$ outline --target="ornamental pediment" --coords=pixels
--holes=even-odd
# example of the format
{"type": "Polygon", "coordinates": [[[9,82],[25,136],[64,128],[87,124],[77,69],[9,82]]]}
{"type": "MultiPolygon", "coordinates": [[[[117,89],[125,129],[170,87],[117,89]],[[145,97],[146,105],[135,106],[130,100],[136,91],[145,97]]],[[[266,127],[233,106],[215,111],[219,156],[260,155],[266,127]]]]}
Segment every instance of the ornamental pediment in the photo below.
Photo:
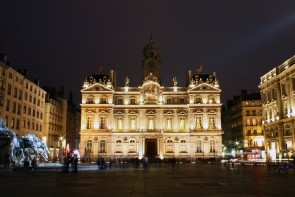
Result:
{"type": "Polygon", "coordinates": [[[124,114],[124,110],[117,110],[113,113],[118,114],[124,114]]]}
{"type": "Polygon", "coordinates": [[[155,114],[157,112],[154,110],[148,110],[147,109],[146,114],[155,114]]]}
{"type": "Polygon", "coordinates": [[[186,114],[186,111],[184,110],[177,110],[177,113],[180,114],[186,114]]]}
{"type": "Polygon", "coordinates": [[[171,110],[166,110],[165,109],[164,114],[173,114],[173,111],[171,110]]]}
{"type": "Polygon", "coordinates": [[[136,110],[129,110],[129,112],[127,113],[132,114],[138,114],[138,111],[136,110]]]}
{"type": "Polygon", "coordinates": [[[102,84],[96,83],[94,84],[93,84],[81,90],[82,91],[86,92],[89,91],[105,91],[103,92],[107,91],[112,92],[114,91],[110,88],[109,88],[102,84]]]}
{"type": "Polygon", "coordinates": [[[192,92],[196,91],[200,92],[198,91],[210,91],[210,92],[214,91],[218,92],[222,91],[220,89],[215,87],[210,84],[206,83],[202,83],[202,84],[197,85],[193,88],[189,89],[188,92],[192,92]]]}

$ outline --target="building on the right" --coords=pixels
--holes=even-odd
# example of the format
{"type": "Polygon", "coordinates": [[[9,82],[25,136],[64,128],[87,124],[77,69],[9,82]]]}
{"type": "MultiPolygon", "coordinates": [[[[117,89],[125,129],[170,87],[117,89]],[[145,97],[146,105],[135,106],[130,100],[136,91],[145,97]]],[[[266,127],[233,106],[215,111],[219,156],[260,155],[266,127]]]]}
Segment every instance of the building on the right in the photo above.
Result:
{"type": "Polygon", "coordinates": [[[295,153],[295,83],[295,55],[294,55],[279,66],[274,68],[261,77],[260,85],[258,86],[260,90],[262,99],[263,114],[262,121],[264,129],[265,141],[265,147],[267,159],[272,160],[278,159],[289,158],[294,157],[295,153]]]}

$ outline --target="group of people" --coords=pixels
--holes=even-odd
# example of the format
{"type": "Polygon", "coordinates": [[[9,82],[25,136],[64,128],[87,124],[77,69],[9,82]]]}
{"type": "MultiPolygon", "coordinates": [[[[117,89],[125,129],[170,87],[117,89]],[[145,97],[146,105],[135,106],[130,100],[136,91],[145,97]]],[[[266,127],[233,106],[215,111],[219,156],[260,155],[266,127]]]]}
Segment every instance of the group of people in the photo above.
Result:
{"type": "Polygon", "coordinates": [[[23,166],[25,170],[29,170],[31,169],[32,171],[36,171],[37,167],[37,158],[36,156],[32,157],[28,155],[27,154],[24,161],[24,165],[23,166]]]}
{"type": "Polygon", "coordinates": [[[73,173],[77,173],[78,171],[78,158],[77,154],[70,155],[72,154],[68,153],[64,158],[63,167],[63,172],[65,173],[69,173],[69,166],[71,163],[72,171],[73,173]]]}

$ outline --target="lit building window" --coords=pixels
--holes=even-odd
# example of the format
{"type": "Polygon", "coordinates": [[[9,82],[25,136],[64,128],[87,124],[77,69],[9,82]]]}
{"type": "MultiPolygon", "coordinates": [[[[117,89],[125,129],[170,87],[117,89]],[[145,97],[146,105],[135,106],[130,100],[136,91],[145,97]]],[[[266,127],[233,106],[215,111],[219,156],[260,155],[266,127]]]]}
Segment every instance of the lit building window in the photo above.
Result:
{"type": "Polygon", "coordinates": [[[100,118],[100,128],[102,129],[106,129],[106,116],[105,118],[104,116],[100,118]]]}
{"type": "Polygon", "coordinates": [[[215,129],[215,117],[209,117],[209,129],[215,129]]]}
{"type": "Polygon", "coordinates": [[[101,140],[100,143],[100,153],[105,153],[106,151],[106,144],[105,140],[101,140]]]}
{"type": "Polygon", "coordinates": [[[87,119],[87,129],[93,129],[93,116],[88,116],[87,119]]]}
{"type": "Polygon", "coordinates": [[[172,140],[167,140],[166,145],[166,153],[173,153],[173,144],[172,140]]]}
{"type": "Polygon", "coordinates": [[[180,143],[181,141],[180,148],[180,153],[187,153],[186,148],[186,140],[181,140],[180,143]]]}
{"type": "Polygon", "coordinates": [[[210,153],[215,153],[215,141],[214,140],[210,140],[210,153]]]}
{"type": "Polygon", "coordinates": [[[180,117],[179,122],[179,128],[180,130],[184,130],[185,128],[185,117],[180,117]]]}
{"type": "Polygon", "coordinates": [[[115,152],[118,153],[122,153],[122,141],[121,140],[117,140],[116,143],[116,148],[115,152]]]}
{"type": "Polygon", "coordinates": [[[197,140],[196,143],[196,152],[198,153],[202,153],[202,141],[201,140],[197,140]]]}
{"type": "Polygon", "coordinates": [[[136,117],[132,116],[131,118],[130,116],[130,128],[131,130],[135,130],[136,128],[136,117]]]}
{"type": "Polygon", "coordinates": [[[101,97],[100,100],[100,104],[107,104],[107,98],[105,97],[101,97]]]}
{"type": "Polygon", "coordinates": [[[92,140],[87,140],[86,145],[86,149],[90,151],[91,153],[92,147],[92,140]]]}
{"type": "Polygon", "coordinates": [[[196,105],[197,104],[201,104],[202,102],[202,98],[200,97],[196,97],[195,100],[196,105]]]}
{"type": "Polygon", "coordinates": [[[130,140],[129,149],[129,153],[135,153],[136,151],[136,145],[135,140],[130,140]]]}
{"type": "Polygon", "coordinates": [[[202,117],[201,116],[197,116],[196,119],[196,124],[195,128],[198,129],[202,129],[202,117]]]}
{"type": "Polygon", "coordinates": [[[123,128],[123,118],[121,117],[117,117],[117,128],[118,130],[122,130],[123,128]]]}
{"type": "Polygon", "coordinates": [[[148,128],[149,130],[153,130],[154,128],[154,117],[148,117],[148,128]]]}
{"type": "Polygon", "coordinates": [[[94,98],[92,97],[88,97],[86,100],[86,104],[94,104],[94,98]]]}
{"type": "Polygon", "coordinates": [[[172,128],[172,117],[167,117],[167,127],[166,125],[167,130],[171,130],[172,128]]]}

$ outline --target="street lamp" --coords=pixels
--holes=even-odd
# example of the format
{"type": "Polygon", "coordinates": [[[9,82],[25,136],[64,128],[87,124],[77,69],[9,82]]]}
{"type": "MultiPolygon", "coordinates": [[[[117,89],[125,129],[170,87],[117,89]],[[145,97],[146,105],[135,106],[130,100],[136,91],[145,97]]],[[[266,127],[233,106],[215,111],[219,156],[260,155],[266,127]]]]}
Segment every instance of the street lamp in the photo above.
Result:
{"type": "Polygon", "coordinates": [[[62,151],[63,153],[62,148],[63,137],[61,137],[63,136],[59,137],[59,155],[60,163],[62,163],[62,151]]]}

